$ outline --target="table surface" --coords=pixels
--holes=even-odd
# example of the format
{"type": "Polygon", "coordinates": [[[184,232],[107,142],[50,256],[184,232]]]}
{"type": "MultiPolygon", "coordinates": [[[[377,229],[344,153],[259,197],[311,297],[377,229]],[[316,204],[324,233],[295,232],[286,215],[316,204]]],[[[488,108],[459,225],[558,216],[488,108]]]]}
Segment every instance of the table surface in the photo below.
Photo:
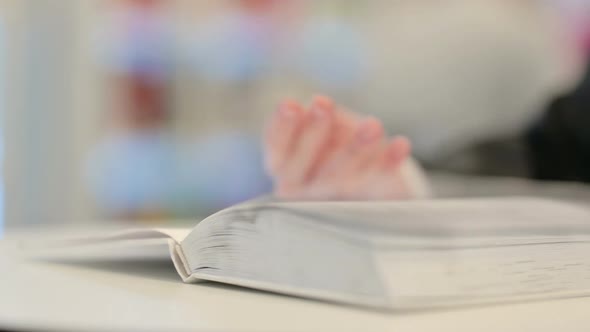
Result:
{"type": "Polygon", "coordinates": [[[379,312],[272,294],[213,283],[183,285],[170,262],[132,261],[53,262],[27,259],[21,256],[23,234],[10,236],[0,242],[0,329],[38,330],[103,331],[117,330],[136,331],[183,330],[202,331],[455,331],[590,331],[590,298],[582,298],[426,312],[398,313],[379,312]]]}

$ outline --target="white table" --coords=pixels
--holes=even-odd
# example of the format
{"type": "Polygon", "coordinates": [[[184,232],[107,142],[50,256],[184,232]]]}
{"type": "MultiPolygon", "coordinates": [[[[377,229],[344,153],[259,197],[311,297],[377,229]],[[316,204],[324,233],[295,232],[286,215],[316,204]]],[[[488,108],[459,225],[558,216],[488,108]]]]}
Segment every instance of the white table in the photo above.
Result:
{"type": "Polygon", "coordinates": [[[211,331],[464,331],[590,331],[590,298],[583,298],[444,311],[412,313],[383,313],[266,293],[216,284],[182,284],[171,264],[155,263],[105,262],[66,264],[42,262],[19,258],[18,240],[21,235],[0,241],[0,329],[80,330],[170,331],[174,330],[211,331]]]}

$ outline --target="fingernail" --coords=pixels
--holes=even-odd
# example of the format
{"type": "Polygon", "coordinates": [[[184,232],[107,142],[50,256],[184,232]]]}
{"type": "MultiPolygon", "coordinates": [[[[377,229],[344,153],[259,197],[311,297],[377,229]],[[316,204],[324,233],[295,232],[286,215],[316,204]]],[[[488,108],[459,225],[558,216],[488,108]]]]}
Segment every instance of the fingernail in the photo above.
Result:
{"type": "Polygon", "coordinates": [[[371,121],[366,121],[361,124],[358,130],[357,135],[357,139],[360,143],[364,143],[364,144],[373,142],[374,141],[379,137],[380,133],[380,132],[371,121]]]}
{"type": "Polygon", "coordinates": [[[328,117],[328,110],[322,107],[315,106],[314,108],[313,106],[312,113],[313,117],[318,120],[324,119],[328,117]]]}
{"type": "MultiPolygon", "coordinates": [[[[401,143],[400,138],[392,139],[392,143],[387,149],[385,157],[386,159],[386,164],[391,165],[395,165],[402,161],[408,154],[407,147],[405,149],[401,143]],[[397,142],[396,144],[396,140],[398,140],[397,142]]],[[[405,138],[401,138],[406,141],[402,144],[409,144],[405,138]]]]}
{"type": "Polygon", "coordinates": [[[325,108],[330,108],[334,106],[332,99],[322,95],[316,95],[313,99],[313,103],[315,103],[315,104],[325,108]]]}
{"type": "Polygon", "coordinates": [[[292,105],[288,103],[286,103],[280,106],[279,112],[282,117],[287,119],[291,119],[296,117],[296,111],[292,105]]]}

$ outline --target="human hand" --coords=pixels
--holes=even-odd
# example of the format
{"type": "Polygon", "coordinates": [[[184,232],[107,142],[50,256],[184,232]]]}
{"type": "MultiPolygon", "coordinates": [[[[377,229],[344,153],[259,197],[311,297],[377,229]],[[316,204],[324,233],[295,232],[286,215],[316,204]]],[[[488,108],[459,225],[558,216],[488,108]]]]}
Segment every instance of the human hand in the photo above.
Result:
{"type": "Polygon", "coordinates": [[[416,183],[416,170],[407,172],[411,147],[409,141],[404,137],[387,138],[380,121],[372,117],[365,117],[343,110],[327,97],[315,97],[308,109],[297,102],[290,100],[283,102],[268,124],[265,137],[266,166],[275,183],[275,193],[279,198],[307,200],[367,200],[416,198],[424,195],[424,181],[420,180],[416,183]]]}

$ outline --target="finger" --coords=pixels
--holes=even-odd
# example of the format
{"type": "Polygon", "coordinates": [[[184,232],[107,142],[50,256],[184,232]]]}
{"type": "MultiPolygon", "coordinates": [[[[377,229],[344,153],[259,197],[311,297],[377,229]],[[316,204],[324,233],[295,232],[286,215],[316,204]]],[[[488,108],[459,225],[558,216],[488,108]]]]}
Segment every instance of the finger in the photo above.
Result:
{"type": "Polygon", "coordinates": [[[310,181],[313,180],[313,177],[318,175],[320,169],[324,168],[327,162],[332,159],[337,152],[346,148],[354,138],[360,122],[361,121],[356,119],[356,115],[348,114],[340,108],[336,107],[333,103],[330,106],[334,108],[334,122],[328,142],[322,151],[315,163],[311,173],[310,181]]]}
{"type": "Polygon", "coordinates": [[[364,198],[364,191],[368,189],[369,180],[372,178],[375,171],[372,167],[382,154],[385,145],[384,134],[384,130],[380,122],[372,117],[363,121],[359,127],[348,151],[348,155],[339,163],[346,165],[340,173],[338,182],[341,182],[342,199],[360,199],[364,198]]]}
{"type": "Polygon", "coordinates": [[[411,151],[411,143],[407,138],[402,136],[397,137],[393,138],[386,148],[384,152],[383,165],[382,163],[383,169],[386,172],[397,169],[410,155],[411,151]]]}
{"type": "Polygon", "coordinates": [[[343,145],[348,144],[356,129],[358,121],[353,121],[351,116],[336,105],[329,97],[321,96],[317,96],[313,98],[312,106],[323,107],[330,110],[334,113],[333,118],[333,122],[330,134],[323,148],[318,155],[313,164],[308,175],[308,181],[313,182],[314,178],[318,176],[318,170],[322,168],[335,152],[339,150],[343,145]]]}
{"type": "Polygon", "coordinates": [[[372,117],[371,117],[361,122],[356,131],[355,136],[348,151],[348,168],[352,176],[358,177],[363,170],[367,168],[381,150],[384,137],[384,130],[380,121],[372,117]]]}
{"type": "Polygon", "coordinates": [[[351,176],[351,173],[355,171],[366,163],[379,146],[380,142],[383,138],[383,129],[379,121],[372,118],[355,123],[355,127],[350,133],[346,135],[346,141],[341,143],[335,150],[328,160],[323,164],[318,173],[323,179],[334,178],[338,180],[351,176]]]}
{"type": "Polygon", "coordinates": [[[340,199],[352,199],[358,196],[358,189],[363,186],[368,176],[366,169],[380,153],[382,148],[384,135],[383,128],[380,122],[374,118],[370,118],[358,123],[353,135],[346,145],[337,150],[321,167],[316,178],[310,185],[311,189],[316,192],[326,192],[331,191],[331,196],[340,199]]]}
{"type": "Polygon", "coordinates": [[[330,198],[334,199],[338,198],[342,183],[335,181],[330,181],[333,177],[326,174],[323,170],[337,152],[348,146],[356,133],[360,121],[360,117],[353,113],[348,112],[338,107],[327,97],[319,96],[314,98],[312,105],[316,104],[325,107],[334,109],[334,121],[330,136],[326,144],[315,161],[309,173],[305,184],[299,186],[282,183],[277,187],[276,194],[283,198],[290,199],[299,199],[303,198],[313,200],[330,198]]]}
{"type": "Polygon", "coordinates": [[[265,164],[267,169],[273,176],[277,175],[287,160],[289,155],[292,151],[304,121],[305,112],[299,103],[291,100],[288,100],[280,104],[278,111],[272,117],[267,128],[264,140],[265,150],[265,164]]]}
{"type": "Polygon", "coordinates": [[[366,189],[363,194],[369,199],[403,199],[408,197],[408,189],[401,171],[401,167],[408,158],[411,150],[410,142],[404,137],[396,137],[386,144],[380,156],[371,167],[371,178],[367,180],[366,189]]]}
{"type": "Polygon", "coordinates": [[[315,98],[310,111],[306,114],[305,119],[304,128],[295,143],[287,164],[281,177],[282,181],[289,185],[300,185],[306,182],[310,173],[318,161],[325,149],[329,146],[332,130],[334,123],[334,106],[329,99],[321,98],[315,98]]]}

